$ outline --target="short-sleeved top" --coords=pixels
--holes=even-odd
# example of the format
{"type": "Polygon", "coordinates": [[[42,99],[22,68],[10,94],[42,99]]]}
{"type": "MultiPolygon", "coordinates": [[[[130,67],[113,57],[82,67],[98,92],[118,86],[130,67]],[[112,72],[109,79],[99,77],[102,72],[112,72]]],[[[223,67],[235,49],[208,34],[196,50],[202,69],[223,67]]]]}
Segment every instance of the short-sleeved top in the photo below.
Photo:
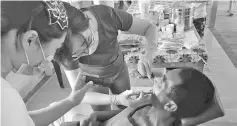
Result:
{"type": "MultiPolygon", "coordinates": [[[[99,42],[98,46],[96,50],[92,55],[81,57],[79,60],[80,63],[89,65],[90,66],[102,67],[110,64],[115,60],[117,56],[119,51],[119,47],[117,38],[118,34],[118,30],[124,31],[128,31],[130,29],[133,20],[132,15],[124,11],[118,10],[105,5],[96,5],[88,8],[93,14],[95,17],[98,23],[98,30],[99,42]]],[[[70,65],[69,68],[70,70],[70,65]]]]}
{"type": "Polygon", "coordinates": [[[35,125],[33,121],[29,115],[24,102],[19,94],[16,89],[13,88],[7,81],[2,78],[1,79],[1,115],[1,126],[35,126],[35,125]]]}

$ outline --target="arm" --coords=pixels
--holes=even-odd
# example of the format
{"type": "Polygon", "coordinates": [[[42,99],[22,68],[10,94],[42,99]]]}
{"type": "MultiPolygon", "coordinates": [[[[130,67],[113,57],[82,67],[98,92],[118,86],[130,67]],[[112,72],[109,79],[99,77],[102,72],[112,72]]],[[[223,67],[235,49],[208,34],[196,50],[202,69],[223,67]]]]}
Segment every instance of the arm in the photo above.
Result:
{"type": "Polygon", "coordinates": [[[72,102],[69,98],[65,98],[67,99],[64,99],[52,105],[42,109],[33,111],[29,111],[29,114],[33,121],[34,121],[35,125],[36,126],[44,126],[48,125],[52,123],[56,120],[62,116],[72,108],[75,106],[76,106],[76,104],[72,102]]]}
{"type": "MultiPolygon", "coordinates": [[[[81,103],[95,105],[110,105],[111,103],[111,96],[107,94],[100,93],[94,92],[87,92],[83,99],[81,103]],[[92,99],[94,100],[91,100],[92,99]]],[[[119,102],[121,105],[128,106],[131,104],[127,102],[130,101],[125,97],[129,94],[137,93],[135,92],[131,91],[130,90],[127,94],[126,91],[122,93],[117,96],[119,100],[119,102]]],[[[80,70],[74,70],[70,71],[65,71],[66,74],[68,78],[70,85],[73,87],[72,83],[73,84],[75,82],[77,74],[78,74],[80,70]]],[[[132,101],[133,102],[136,100],[132,101]]]]}
{"type": "Polygon", "coordinates": [[[146,49],[146,53],[145,57],[149,58],[147,59],[151,61],[152,55],[156,49],[157,35],[158,37],[157,33],[157,29],[156,25],[153,24],[148,22],[148,21],[134,17],[133,18],[133,22],[131,28],[127,31],[132,34],[142,35],[140,36],[145,36],[147,46],[146,49]]]}
{"type": "Polygon", "coordinates": [[[60,101],[42,109],[33,111],[30,111],[29,114],[34,122],[36,126],[46,126],[52,123],[56,120],[62,116],[71,109],[77,105],[80,104],[87,91],[94,86],[92,82],[85,83],[85,77],[84,77],[80,74],[79,74],[76,81],[76,84],[71,93],[68,97],[60,101]]]}
{"type": "Polygon", "coordinates": [[[224,116],[224,110],[222,105],[220,101],[220,97],[219,96],[217,90],[214,92],[216,92],[214,97],[210,104],[209,108],[204,112],[198,116],[197,117],[187,118],[182,119],[182,124],[183,126],[198,125],[206,122],[217,118],[220,117],[224,116]]]}
{"type": "Polygon", "coordinates": [[[130,14],[124,11],[116,9],[108,8],[108,13],[112,15],[112,18],[116,24],[117,29],[123,31],[124,33],[135,34],[143,36],[145,36],[147,47],[147,56],[152,56],[149,54],[154,53],[152,52],[156,50],[156,45],[158,33],[157,30],[157,26],[151,23],[146,20],[141,19],[134,17],[130,14]]]}
{"type": "Polygon", "coordinates": [[[140,59],[138,63],[138,69],[139,73],[143,76],[148,76],[146,77],[151,78],[151,65],[152,57],[154,53],[156,50],[156,45],[158,33],[156,25],[153,24],[145,20],[134,17],[130,14],[124,11],[113,9],[114,19],[117,25],[118,30],[124,31],[126,33],[135,34],[143,36],[145,36],[146,48],[145,54],[140,56],[140,59]]]}

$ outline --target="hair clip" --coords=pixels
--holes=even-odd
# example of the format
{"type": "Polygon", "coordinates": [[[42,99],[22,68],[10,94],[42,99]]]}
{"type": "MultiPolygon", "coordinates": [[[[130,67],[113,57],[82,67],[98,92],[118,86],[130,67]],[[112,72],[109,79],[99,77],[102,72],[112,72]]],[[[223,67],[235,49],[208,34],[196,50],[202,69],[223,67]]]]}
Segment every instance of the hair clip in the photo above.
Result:
{"type": "Polygon", "coordinates": [[[45,2],[47,5],[47,10],[49,14],[49,25],[56,24],[58,24],[61,28],[63,30],[66,28],[68,28],[68,18],[65,7],[64,6],[63,2],[62,2],[58,0],[53,0],[47,1],[45,0],[45,2]]]}

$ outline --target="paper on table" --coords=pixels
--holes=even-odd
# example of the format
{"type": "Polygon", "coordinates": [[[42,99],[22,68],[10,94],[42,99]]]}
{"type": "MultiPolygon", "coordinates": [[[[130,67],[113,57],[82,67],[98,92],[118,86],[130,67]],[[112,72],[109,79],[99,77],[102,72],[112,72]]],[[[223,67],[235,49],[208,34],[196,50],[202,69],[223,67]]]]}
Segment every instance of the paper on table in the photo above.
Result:
{"type": "Polygon", "coordinates": [[[195,3],[195,6],[193,7],[198,7],[203,3],[195,3]]]}
{"type": "Polygon", "coordinates": [[[187,31],[189,32],[185,32],[185,39],[184,46],[189,49],[191,49],[193,47],[198,45],[199,41],[194,31],[187,31]]]}

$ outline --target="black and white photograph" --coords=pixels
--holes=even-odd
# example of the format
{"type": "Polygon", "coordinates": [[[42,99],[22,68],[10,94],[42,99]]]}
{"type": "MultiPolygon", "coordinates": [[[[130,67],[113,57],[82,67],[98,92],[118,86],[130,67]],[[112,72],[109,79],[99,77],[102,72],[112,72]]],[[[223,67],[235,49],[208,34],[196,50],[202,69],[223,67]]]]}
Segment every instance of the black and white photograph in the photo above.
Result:
{"type": "Polygon", "coordinates": [[[1,68],[1,126],[237,126],[237,4],[236,0],[1,0],[1,68]]]}

